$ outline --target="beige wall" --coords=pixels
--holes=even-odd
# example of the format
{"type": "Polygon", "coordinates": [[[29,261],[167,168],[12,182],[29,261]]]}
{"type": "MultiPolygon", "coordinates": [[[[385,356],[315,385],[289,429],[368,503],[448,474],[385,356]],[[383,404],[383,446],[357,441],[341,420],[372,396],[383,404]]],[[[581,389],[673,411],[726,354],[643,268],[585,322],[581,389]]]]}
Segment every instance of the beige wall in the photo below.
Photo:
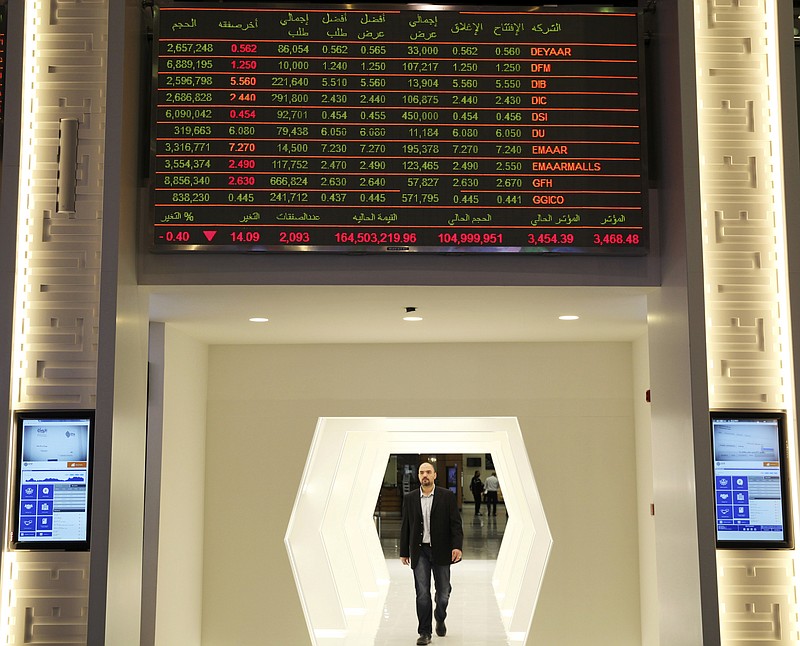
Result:
{"type": "Polygon", "coordinates": [[[305,623],[283,543],[283,539],[317,419],[322,416],[518,416],[555,543],[528,643],[583,646],[590,644],[640,645],[638,542],[634,429],[632,346],[626,343],[572,344],[333,345],[305,346],[216,346],[209,349],[209,390],[207,415],[202,644],[206,646],[254,646],[266,643],[307,643],[305,623]]]}
{"type": "Polygon", "coordinates": [[[164,348],[164,370],[168,378],[164,382],[163,433],[161,440],[162,466],[160,477],[160,503],[158,561],[158,586],[155,631],[155,646],[191,645],[200,644],[202,605],[203,542],[205,461],[205,408],[208,356],[205,345],[177,331],[167,324],[164,348]]]}

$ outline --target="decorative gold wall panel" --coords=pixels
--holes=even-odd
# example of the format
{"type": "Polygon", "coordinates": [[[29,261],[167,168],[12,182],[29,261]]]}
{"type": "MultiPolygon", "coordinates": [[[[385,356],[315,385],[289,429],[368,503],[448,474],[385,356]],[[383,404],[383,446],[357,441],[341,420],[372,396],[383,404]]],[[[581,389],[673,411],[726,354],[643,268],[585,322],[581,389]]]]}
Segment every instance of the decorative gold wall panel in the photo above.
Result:
{"type": "MultiPolygon", "coordinates": [[[[785,291],[786,277],[782,165],[780,142],[781,118],[777,90],[779,84],[775,14],[778,0],[695,0],[698,108],[709,390],[710,407],[721,409],[788,409],[792,428],[789,325],[785,291]]],[[[748,643],[795,644],[799,640],[793,552],[719,551],[717,556],[722,642],[727,645],[748,643]]]]}

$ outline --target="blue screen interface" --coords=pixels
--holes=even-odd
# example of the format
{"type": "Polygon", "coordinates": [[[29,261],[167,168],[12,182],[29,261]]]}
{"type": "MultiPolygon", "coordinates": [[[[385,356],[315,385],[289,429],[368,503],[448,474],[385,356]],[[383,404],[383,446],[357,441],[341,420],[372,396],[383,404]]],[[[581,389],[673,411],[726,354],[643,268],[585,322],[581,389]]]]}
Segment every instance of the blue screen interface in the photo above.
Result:
{"type": "Polygon", "coordinates": [[[781,541],[785,539],[785,532],[783,511],[781,463],[782,457],[778,419],[712,419],[712,433],[713,441],[717,539],[721,541],[781,541]]]}
{"type": "Polygon", "coordinates": [[[41,543],[67,541],[87,541],[88,521],[88,484],[90,419],[74,419],[22,419],[20,481],[18,507],[18,541],[41,543]]]}

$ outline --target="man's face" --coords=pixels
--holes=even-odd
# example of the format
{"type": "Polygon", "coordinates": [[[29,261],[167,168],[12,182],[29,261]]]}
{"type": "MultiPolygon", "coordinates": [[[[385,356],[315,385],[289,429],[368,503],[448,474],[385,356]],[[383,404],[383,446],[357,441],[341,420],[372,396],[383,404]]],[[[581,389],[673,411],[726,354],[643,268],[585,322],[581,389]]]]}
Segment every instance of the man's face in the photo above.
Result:
{"type": "Polygon", "coordinates": [[[433,467],[430,463],[423,463],[419,468],[418,475],[420,483],[424,487],[428,487],[433,485],[436,478],[436,473],[433,467]]]}

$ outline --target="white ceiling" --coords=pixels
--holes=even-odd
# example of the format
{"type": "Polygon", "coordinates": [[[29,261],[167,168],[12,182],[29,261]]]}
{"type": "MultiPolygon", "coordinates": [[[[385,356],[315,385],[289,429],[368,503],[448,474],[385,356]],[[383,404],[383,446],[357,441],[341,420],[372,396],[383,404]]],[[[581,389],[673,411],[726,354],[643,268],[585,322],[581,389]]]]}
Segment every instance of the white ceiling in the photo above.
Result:
{"type": "Polygon", "coordinates": [[[587,341],[630,341],[646,334],[646,294],[654,288],[580,287],[455,287],[403,286],[182,286],[150,287],[150,320],[169,322],[191,336],[209,344],[405,343],[587,341]],[[411,323],[402,320],[406,307],[416,307],[425,320],[411,323]],[[558,315],[573,314],[582,317],[576,321],[559,321],[558,315]],[[268,317],[270,322],[260,324],[247,321],[254,316],[268,317]]]}

